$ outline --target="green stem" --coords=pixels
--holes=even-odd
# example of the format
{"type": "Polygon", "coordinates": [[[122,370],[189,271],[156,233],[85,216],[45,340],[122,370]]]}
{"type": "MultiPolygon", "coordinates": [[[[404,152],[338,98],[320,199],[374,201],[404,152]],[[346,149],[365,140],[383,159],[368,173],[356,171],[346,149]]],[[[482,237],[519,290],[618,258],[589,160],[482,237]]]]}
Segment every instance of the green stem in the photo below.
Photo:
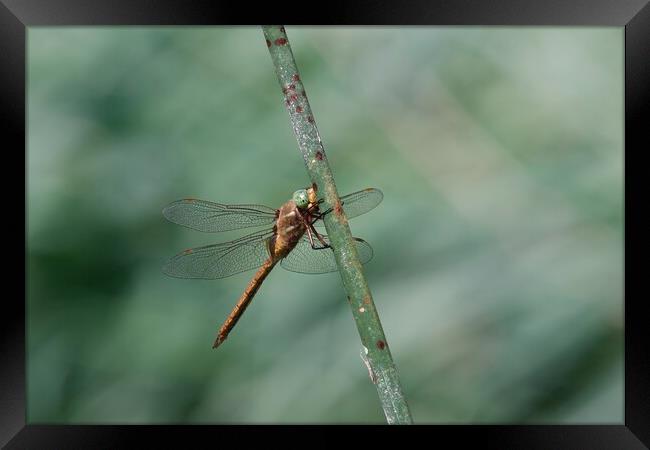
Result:
{"type": "Polygon", "coordinates": [[[375,383],[388,424],[412,424],[412,418],[399,381],[398,373],[390,352],[370,290],[367,284],[347,220],[344,214],[325,152],[291,49],[284,27],[280,26],[262,26],[263,30],[279,82],[283,92],[285,105],[289,113],[291,124],[308,172],[319,198],[324,201],[323,210],[333,209],[333,213],[325,215],[324,223],[330,240],[361,340],[364,347],[362,356],[369,366],[372,381],[375,383]]]}

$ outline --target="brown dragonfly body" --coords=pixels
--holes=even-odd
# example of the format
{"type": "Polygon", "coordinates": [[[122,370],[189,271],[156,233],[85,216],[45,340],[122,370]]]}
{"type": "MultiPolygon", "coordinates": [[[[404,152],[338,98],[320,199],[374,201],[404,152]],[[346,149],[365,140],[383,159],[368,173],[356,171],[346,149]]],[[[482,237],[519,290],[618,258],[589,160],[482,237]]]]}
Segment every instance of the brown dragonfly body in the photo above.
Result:
{"type": "Polygon", "coordinates": [[[251,280],[236,305],[220,329],[212,348],[217,348],[226,338],[252,300],[262,283],[277,263],[289,254],[297,244],[304,234],[307,228],[307,219],[296,205],[295,201],[291,199],[281,206],[279,210],[275,233],[268,241],[268,247],[269,256],[251,280]]]}
{"type": "MultiPolygon", "coordinates": [[[[319,233],[313,225],[332,210],[321,212],[315,191],[310,188],[296,191],[293,197],[276,210],[260,205],[226,205],[194,199],[180,200],[169,205],[163,211],[164,216],[171,221],[203,232],[217,232],[273,224],[272,228],[268,228],[229,242],[185,250],[170,259],[163,269],[166,274],[175,277],[212,279],[225,277],[254,268],[258,269],[230,314],[218,332],[213,348],[218,347],[228,336],[273,268],[279,263],[287,270],[304,273],[324,273],[338,270],[327,236],[319,233]]],[[[380,190],[370,188],[341,197],[341,204],[348,218],[363,214],[376,206],[384,198],[380,190]]],[[[366,264],[372,257],[372,249],[363,239],[355,238],[361,262],[366,264]]]]}

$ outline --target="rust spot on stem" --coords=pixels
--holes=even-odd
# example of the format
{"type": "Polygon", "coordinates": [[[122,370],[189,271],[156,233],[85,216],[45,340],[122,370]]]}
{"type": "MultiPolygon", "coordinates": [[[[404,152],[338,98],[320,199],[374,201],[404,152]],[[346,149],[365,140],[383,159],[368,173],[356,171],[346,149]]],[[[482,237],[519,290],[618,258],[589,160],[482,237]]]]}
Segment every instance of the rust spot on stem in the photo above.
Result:
{"type": "Polygon", "coordinates": [[[341,216],[343,212],[342,205],[341,207],[340,201],[337,201],[335,205],[334,206],[334,212],[337,216],[341,216]]]}
{"type": "Polygon", "coordinates": [[[378,349],[382,350],[384,349],[386,345],[384,341],[380,340],[378,340],[376,344],[378,349]]]}
{"type": "Polygon", "coordinates": [[[364,304],[369,305],[371,304],[371,301],[369,296],[365,296],[367,297],[364,297],[363,302],[364,304]]]}
{"type": "Polygon", "coordinates": [[[292,81],[294,81],[295,82],[300,80],[300,78],[299,74],[296,74],[292,75],[292,81]]]}
{"type": "Polygon", "coordinates": [[[321,151],[317,151],[315,155],[316,159],[320,161],[324,160],[323,159],[323,153],[321,151]]]}
{"type": "Polygon", "coordinates": [[[301,113],[303,112],[303,108],[302,107],[298,105],[297,107],[296,105],[296,113],[301,113]]]}
{"type": "Polygon", "coordinates": [[[279,38],[274,41],[275,45],[280,46],[286,45],[287,41],[287,39],[283,38],[279,38]]]}

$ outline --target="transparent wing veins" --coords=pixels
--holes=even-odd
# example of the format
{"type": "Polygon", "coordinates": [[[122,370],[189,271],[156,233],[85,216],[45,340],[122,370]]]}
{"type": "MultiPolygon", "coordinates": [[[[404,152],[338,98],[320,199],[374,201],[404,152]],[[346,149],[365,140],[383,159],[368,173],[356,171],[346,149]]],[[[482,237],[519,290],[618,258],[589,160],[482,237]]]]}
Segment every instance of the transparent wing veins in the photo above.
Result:
{"type": "MultiPolygon", "coordinates": [[[[363,190],[351,193],[341,197],[340,198],[343,209],[347,218],[350,219],[366,213],[375,208],[383,199],[383,194],[381,190],[374,188],[368,188],[363,190]]],[[[323,221],[317,221],[315,225],[324,226],[323,221]]]]}
{"type": "Polygon", "coordinates": [[[204,232],[219,232],[272,224],[276,218],[276,210],[262,205],[228,205],[196,199],[183,199],[171,203],[163,209],[163,216],[172,222],[193,229],[204,232]]]}
{"type": "Polygon", "coordinates": [[[171,277],[184,278],[215,279],[222,278],[259,267],[264,263],[269,256],[267,242],[273,235],[273,230],[267,230],[260,232],[256,232],[233,241],[189,249],[179,253],[170,259],[163,267],[163,272],[171,277]]]}
{"type": "MultiPolygon", "coordinates": [[[[290,271],[309,274],[316,274],[334,272],[339,270],[332,249],[330,248],[316,250],[312,248],[307,236],[305,235],[300,240],[296,246],[280,263],[283,268],[290,271]]],[[[365,264],[371,260],[373,256],[373,252],[372,248],[367,242],[362,239],[354,237],[361,264],[365,264]]],[[[330,239],[325,235],[321,235],[328,244],[330,239]]]]}

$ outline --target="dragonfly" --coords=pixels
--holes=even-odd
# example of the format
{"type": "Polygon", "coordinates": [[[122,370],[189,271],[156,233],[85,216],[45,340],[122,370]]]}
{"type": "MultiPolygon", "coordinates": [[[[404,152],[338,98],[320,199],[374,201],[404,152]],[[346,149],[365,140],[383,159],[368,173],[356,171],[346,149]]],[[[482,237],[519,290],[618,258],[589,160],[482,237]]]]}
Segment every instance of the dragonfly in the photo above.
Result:
{"type": "MultiPolygon", "coordinates": [[[[315,189],[310,187],[295,191],[291,198],[278,209],[252,204],[223,204],[191,198],[174,201],[163,209],[163,216],[172,222],[198,231],[212,233],[255,227],[265,227],[233,241],[187,249],[170,258],[163,268],[165,274],[172,277],[202,279],[219,279],[254,269],[258,269],[218,332],[212,348],[216,348],[224,342],[249,305],[263,282],[277,264],[289,271],[311,274],[334,272],[338,269],[328,236],[316,230],[315,226],[323,226],[323,219],[333,208],[321,212],[322,199],[318,200],[315,189]]],[[[369,188],[340,197],[341,206],[347,218],[359,216],[375,208],[383,200],[383,193],[377,188],[369,188]]],[[[372,248],[364,239],[353,237],[362,264],[369,262],[374,254],[372,248]]]]}

